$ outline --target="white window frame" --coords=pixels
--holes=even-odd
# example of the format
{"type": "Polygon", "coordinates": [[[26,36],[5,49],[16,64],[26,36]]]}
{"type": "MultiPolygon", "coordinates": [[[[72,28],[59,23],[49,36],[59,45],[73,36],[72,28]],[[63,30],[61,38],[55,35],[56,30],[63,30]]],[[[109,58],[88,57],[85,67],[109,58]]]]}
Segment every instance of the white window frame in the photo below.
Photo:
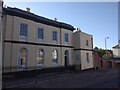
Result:
{"type": "Polygon", "coordinates": [[[58,63],[58,50],[57,49],[53,49],[52,52],[52,62],[53,66],[56,66],[58,63]],[[57,58],[56,57],[56,62],[53,61],[53,51],[56,50],[57,58]]]}
{"type": "Polygon", "coordinates": [[[44,52],[45,54],[44,49],[40,48],[36,50],[36,65],[37,69],[39,69],[43,68],[44,64],[44,54],[45,56],[44,52]],[[39,49],[43,50],[43,63],[42,64],[38,64],[37,62],[37,58],[38,54],[37,54],[39,49]]]}
{"type": "Polygon", "coordinates": [[[57,43],[58,41],[58,32],[56,31],[52,31],[52,41],[53,43],[57,43]],[[56,40],[53,40],[53,32],[56,32],[57,36],[56,34],[56,40]]]}
{"type": "Polygon", "coordinates": [[[44,40],[44,28],[39,27],[38,29],[37,27],[36,35],[38,43],[39,42],[43,42],[44,40]],[[43,30],[43,38],[38,38],[38,30],[39,28],[43,30]]]}
{"type": "Polygon", "coordinates": [[[68,44],[69,40],[69,34],[68,33],[64,33],[64,43],[67,44],[68,44]],[[66,35],[68,35],[68,42],[66,42],[66,35]]]}
{"type": "Polygon", "coordinates": [[[23,71],[27,69],[28,57],[28,49],[26,47],[22,47],[18,49],[17,60],[17,71],[23,71]],[[25,48],[26,50],[26,65],[21,65],[20,58],[20,49],[22,49],[25,48]]]}
{"type": "Polygon", "coordinates": [[[28,24],[24,23],[20,23],[19,28],[19,40],[26,41],[27,41],[28,33],[28,24]],[[20,33],[21,29],[21,24],[23,24],[27,25],[27,36],[24,36],[20,35],[21,31],[20,33]]]}

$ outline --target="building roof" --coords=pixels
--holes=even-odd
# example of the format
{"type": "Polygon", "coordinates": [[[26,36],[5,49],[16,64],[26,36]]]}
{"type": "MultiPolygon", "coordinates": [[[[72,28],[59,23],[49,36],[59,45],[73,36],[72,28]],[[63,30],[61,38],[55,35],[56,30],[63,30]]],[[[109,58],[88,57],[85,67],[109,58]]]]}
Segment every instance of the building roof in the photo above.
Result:
{"type": "Polygon", "coordinates": [[[120,48],[119,45],[115,45],[117,46],[111,47],[114,48],[120,48]]]}
{"type": "Polygon", "coordinates": [[[27,19],[32,20],[36,22],[37,22],[48,25],[54,26],[60,28],[62,28],[72,31],[76,29],[71,25],[65,23],[52,20],[41,16],[39,16],[33,13],[26,11],[16,8],[6,7],[8,8],[3,8],[3,12],[6,14],[14,16],[16,16],[27,19]]]}
{"type": "Polygon", "coordinates": [[[86,35],[92,36],[93,38],[93,35],[86,33],[80,30],[75,30],[74,29],[73,34],[78,33],[82,33],[86,35]]]}

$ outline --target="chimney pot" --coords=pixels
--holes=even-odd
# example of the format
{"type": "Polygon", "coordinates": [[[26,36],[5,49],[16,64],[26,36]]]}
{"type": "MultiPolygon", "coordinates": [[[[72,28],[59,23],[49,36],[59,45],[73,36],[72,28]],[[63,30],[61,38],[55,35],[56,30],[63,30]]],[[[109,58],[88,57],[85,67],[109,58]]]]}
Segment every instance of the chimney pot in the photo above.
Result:
{"type": "Polygon", "coordinates": [[[30,12],[30,8],[28,7],[26,7],[26,11],[29,12],[30,12]]]}
{"type": "Polygon", "coordinates": [[[57,18],[54,18],[54,21],[57,21],[57,18]]]}

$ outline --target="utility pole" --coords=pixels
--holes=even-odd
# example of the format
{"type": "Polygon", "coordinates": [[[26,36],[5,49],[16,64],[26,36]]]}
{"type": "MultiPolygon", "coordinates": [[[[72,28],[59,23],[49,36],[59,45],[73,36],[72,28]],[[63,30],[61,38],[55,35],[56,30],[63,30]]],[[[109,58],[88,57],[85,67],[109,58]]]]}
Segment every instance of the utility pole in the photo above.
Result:
{"type": "Polygon", "coordinates": [[[110,38],[108,37],[106,37],[105,40],[105,59],[107,63],[106,65],[107,65],[108,68],[108,64],[107,55],[107,44],[106,40],[110,38]]]}

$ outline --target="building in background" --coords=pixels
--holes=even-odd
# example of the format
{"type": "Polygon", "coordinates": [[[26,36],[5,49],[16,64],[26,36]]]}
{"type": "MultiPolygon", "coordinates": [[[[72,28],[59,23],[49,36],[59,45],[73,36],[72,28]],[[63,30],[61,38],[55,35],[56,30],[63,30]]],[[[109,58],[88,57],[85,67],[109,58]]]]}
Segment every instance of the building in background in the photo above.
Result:
{"type": "Polygon", "coordinates": [[[118,66],[120,66],[120,40],[119,40],[117,45],[112,48],[113,50],[113,59],[117,65],[118,66]]]}
{"type": "Polygon", "coordinates": [[[120,40],[119,40],[117,45],[113,47],[113,57],[116,58],[120,58],[120,40]]]}
{"type": "Polygon", "coordinates": [[[73,39],[74,43],[74,54],[75,58],[74,59],[75,65],[81,66],[76,68],[80,68],[82,70],[86,69],[93,68],[93,36],[89,34],[83,32],[79,30],[79,28],[74,32],[73,37],[74,35],[74,41],[73,39]]]}

